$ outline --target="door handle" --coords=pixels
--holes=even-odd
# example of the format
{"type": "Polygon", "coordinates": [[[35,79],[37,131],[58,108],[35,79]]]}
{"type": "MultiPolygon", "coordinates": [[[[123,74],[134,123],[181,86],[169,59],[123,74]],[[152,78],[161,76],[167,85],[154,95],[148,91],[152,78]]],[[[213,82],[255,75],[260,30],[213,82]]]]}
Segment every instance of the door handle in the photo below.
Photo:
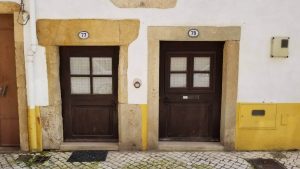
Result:
{"type": "Polygon", "coordinates": [[[0,96],[4,97],[6,95],[8,86],[6,85],[2,85],[4,86],[0,86],[0,96]]]}
{"type": "Polygon", "coordinates": [[[118,106],[118,102],[114,99],[113,101],[112,99],[112,105],[114,106],[118,106]]]}

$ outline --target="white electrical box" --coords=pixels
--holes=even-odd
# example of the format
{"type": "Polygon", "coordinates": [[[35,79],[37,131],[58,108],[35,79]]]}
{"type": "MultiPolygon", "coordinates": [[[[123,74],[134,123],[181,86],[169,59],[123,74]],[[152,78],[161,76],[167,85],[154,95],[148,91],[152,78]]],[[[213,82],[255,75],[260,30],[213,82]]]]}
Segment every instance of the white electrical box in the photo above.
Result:
{"type": "Polygon", "coordinates": [[[281,57],[288,58],[289,52],[288,53],[289,43],[289,37],[274,37],[272,38],[271,53],[271,57],[281,57]]]}

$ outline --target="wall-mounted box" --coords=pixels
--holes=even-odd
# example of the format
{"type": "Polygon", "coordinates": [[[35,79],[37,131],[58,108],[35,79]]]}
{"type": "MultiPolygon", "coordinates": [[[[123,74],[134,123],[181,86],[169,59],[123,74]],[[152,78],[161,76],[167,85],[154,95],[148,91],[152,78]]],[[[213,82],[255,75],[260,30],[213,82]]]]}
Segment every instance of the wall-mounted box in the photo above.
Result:
{"type": "Polygon", "coordinates": [[[288,58],[289,52],[288,53],[289,45],[289,37],[274,37],[272,38],[271,47],[271,57],[281,57],[288,58]]]}
{"type": "Polygon", "coordinates": [[[274,104],[240,104],[239,106],[238,125],[240,129],[276,129],[276,116],[277,114],[276,109],[276,105],[274,104]]]}

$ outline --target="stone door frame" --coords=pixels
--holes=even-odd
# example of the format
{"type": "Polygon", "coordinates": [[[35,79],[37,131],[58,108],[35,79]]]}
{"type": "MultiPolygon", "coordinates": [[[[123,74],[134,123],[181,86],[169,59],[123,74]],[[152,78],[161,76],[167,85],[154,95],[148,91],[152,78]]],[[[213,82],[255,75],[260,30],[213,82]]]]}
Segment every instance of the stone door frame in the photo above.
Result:
{"type": "Polygon", "coordinates": [[[195,26],[150,26],[148,29],[148,99],[148,149],[158,149],[159,137],[159,63],[159,54],[160,56],[159,47],[160,41],[223,41],[225,42],[223,54],[223,64],[222,87],[221,119],[220,140],[225,149],[230,150],[234,149],[235,145],[235,134],[236,114],[237,98],[238,76],[239,48],[239,44],[241,31],[241,27],[217,27],[195,26]],[[195,29],[199,30],[200,34],[197,38],[192,38],[188,36],[188,31],[191,29],[195,29]]]}
{"type": "Polygon", "coordinates": [[[124,105],[128,105],[127,69],[128,65],[128,47],[138,36],[140,21],[135,19],[121,20],[87,19],[74,19],[68,20],[52,19],[42,19],[37,21],[37,33],[39,45],[46,47],[46,58],[48,78],[49,98],[49,106],[41,107],[41,112],[43,131],[43,149],[60,149],[64,141],[63,136],[62,106],[61,103],[61,91],[59,69],[59,46],[120,46],[119,57],[118,80],[118,113],[119,135],[119,145],[121,146],[126,143],[127,139],[122,136],[126,134],[126,127],[123,120],[124,120],[126,114],[125,109],[121,108],[124,105]],[[81,31],[86,31],[90,34],[88,39],[80,39],[77,34],[81,31]]]}
{"type": "Polygon", "coordinates": [[[18,108],[19,123],[20,143],[20,150],[24,151],[28,151],[29,150],[28,141],[28,135],[27,110],[27,105],[26,84],[25,64],[24,49],[23,29],[23,25],[18,24],[17,20],[19,15],[20,5],[16,3],[12,2],[0,2],[0,14],[13,14],[14,20],[14,34],[15,50],[16,70],[17,86],[18,108]]]}

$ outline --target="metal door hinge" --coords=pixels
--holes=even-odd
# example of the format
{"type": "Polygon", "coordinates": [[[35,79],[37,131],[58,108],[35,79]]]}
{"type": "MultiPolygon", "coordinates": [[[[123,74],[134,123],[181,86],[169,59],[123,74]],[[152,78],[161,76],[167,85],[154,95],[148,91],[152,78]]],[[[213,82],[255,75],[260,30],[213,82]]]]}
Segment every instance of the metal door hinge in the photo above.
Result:
{"type": "Polygon", "coordinates": [[[7,92],[7,87],[8,89],[7,85],[2,85],[4,86],[0,86],[0,96],[4,97],[5,96],[7,92]]]}

